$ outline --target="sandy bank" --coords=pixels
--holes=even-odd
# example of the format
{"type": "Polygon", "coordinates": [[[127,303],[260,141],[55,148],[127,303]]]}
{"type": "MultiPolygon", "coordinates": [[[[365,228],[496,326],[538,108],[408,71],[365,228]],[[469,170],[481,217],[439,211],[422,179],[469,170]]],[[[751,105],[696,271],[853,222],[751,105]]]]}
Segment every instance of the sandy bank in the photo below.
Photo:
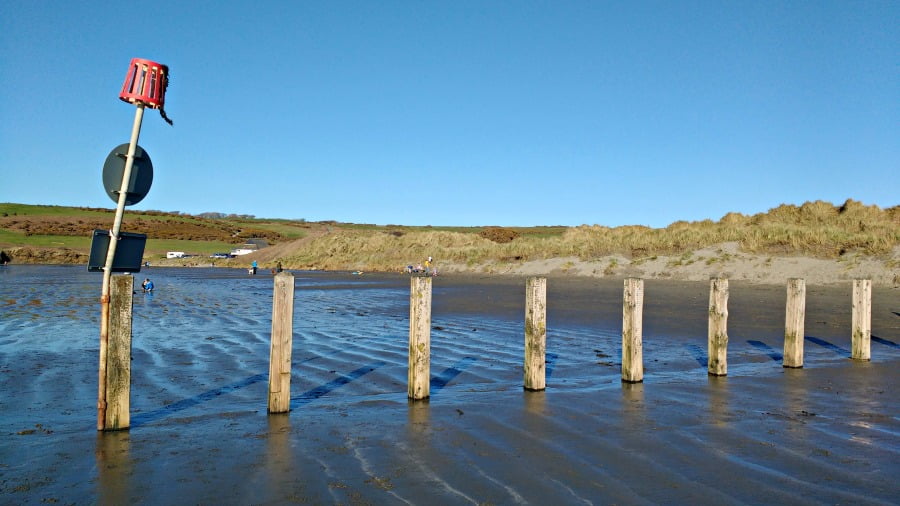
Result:
{"type": "MultiPolygon", "coordinates": [[[[871,279],[876,285],[900,287],[900,247],[895,247],[889,256],[875,257],[854,253],[848,253],[836,259],[825,259],[786,255],[781,256],[753,254],[741,251],[736,243],[724,243],[719,245],[678,255],[629,258],[619,255],[610,255],[590,260],[568,257],[523,261],[491,261],[480,263],[457,263],[435,258],[439,272],[456,274],[573,277],[618,279],[630,277],[659,280],[699,281],[721,276],[734,280],[758,284],[784,284],[788,278],[804,278],[808,284],[823,285],[841,284],[853,279],[871,279]]],[[[320,265],[295,265],[283,258],[297,245],[286,244],[273,246],[252,254],[233,259],[215,260],[200,256],[181,259],[155,259],[151,262],[154,267],[224,267],[246,269],[255,259],[263,272],[271,270],[280,262],[285,269],[320,270],[320,265]]],[[[70,250],[23,248],[13,248],[8,250],[14,257],[13,263],[36,264],[80,264],[88,262],[86,257],[70,250]]],[[[359,263],[328,267],[331,271],[401,272],[405,265],[386,270],[359,263]]]]}
{"type": "Polygon", "coordinates": [[[854,279],[871,279],[876,284],[884,286],[900,286],[900,247],[895,248],[890,258],[875,258],[850,254],[835,260],[820,259],[797,256],[781,256],[757,255],[741,252],[736,243],[727,243],[677,256],[660,256],[642,259],[631,259],[620,256],[609,256],[587,261],[573,257],[517,262],[497,262],[474,266],[458,264],[438,264],[442,272],[506,274],[532,276],[550,275],[601,278],[639,277],[646,279],[664,279],[686,281],[700,281],[720,276],[735,280],[761,284],[783,284],[788,278],[803,278],[810,284],[820,285],[841,283],[854,279]]]}

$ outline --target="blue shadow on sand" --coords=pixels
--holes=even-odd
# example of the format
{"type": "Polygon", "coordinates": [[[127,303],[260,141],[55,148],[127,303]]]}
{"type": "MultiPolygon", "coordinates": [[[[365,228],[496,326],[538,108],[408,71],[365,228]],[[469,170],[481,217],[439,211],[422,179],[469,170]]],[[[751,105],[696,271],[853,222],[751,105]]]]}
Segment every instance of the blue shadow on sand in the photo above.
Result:
{"type": "Polygon", "coordinates": [[[433,394],[441,390],[452,380],[466,369],[473,363],[477,361],[477,359],[473,357],[465,357],[458,362],[430,380],[430,393],[433,394]]]}
{"type": "Polygon", "coordinates": [[[850,351],[846,349],[824,340],[816,337],[810,336],[805,336],[805,339],[811,342],[823,347],[831,350],[838,354],[848,356],[850,355],[850,351]]]}
{"type": "Polygon", "coordinates": [[[783,361],[783,355],[765,343],[757,340],[748,340],[747,343],[756,348],[761,350],[767,354],[773,360],[777,362],[783,361]]]}
{"type": "Polygon", "coordinates": [[[873,335],[871,335],[871,340],[890,347],[896,348],[900,348],[900,345],[899,345],[895,342],[873,335]]]}
{"type": "Polygon", "coordinates": [[[558,354],[554,353],[547,353],[545,363],[546,377],[551,377],[553,372],[555,362],[558,358],[558,354]]]}
{"type": "Polygon", "coordinates": [[[268,373],[263,373],[248,377],[243,380],[233,383],[205,392],[193,397],[174,402],[156,410],[145,413],[140,413],[131,417],[131,427],[138,427],[158,420],[188,408],[193,407],[222,395],[248,386],[268,378],[268,373]]]}
{"type": "Polygon", "coordinates": [[[708,358],[706,352],[699,346],[692,344],[688,344],[684,347],[691,352],[695,359],[701,367],[708,367],[708,358]]]}
{"type": "Polygon", "coordinates": [[[291,410],[307,404],[333,391],[358,379],[364,375],[387,364],[381,361],[377,361],[356,369],[348,374],[337,378],[323,385],[321,385],[297,396],[291,398],[291,410]]]}

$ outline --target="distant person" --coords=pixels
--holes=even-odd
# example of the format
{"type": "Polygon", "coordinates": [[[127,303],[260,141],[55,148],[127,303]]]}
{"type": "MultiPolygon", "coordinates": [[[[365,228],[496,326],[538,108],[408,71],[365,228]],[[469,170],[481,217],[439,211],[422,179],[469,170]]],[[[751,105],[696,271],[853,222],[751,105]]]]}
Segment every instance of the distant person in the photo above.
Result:
{"type": "Polygon", "coordinates": [[[276,265],[276,273],[281,273],[283,270],[281,262],[279,260],[276,265]]]}
{"type": "Polygon", "coordinates": [[[141,284],[143,292],[146,293],[152,293],[154,286],[153,282],[148,278],[146,278],[141,284]]]}
{"type": "Polygon", "coordinates": [[[249,272],[252,275],[256,275],[258,268],[258,264],[256,260],[252,261],[251,266],[249,272]]]}
{"type": "Polygon", "coordinates": [[[429,256],[426,261],[424,271],[426,276],[431,275],[432,273],[433,265],[432,261],[433,263],[432,257],[429,256]]]}

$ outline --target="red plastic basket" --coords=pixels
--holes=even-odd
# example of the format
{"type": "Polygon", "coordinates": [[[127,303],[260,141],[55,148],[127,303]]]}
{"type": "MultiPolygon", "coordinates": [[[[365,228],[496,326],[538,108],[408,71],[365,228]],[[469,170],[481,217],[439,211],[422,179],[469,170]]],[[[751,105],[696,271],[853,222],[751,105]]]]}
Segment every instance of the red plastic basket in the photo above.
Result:
{"type": "Polygon", "coordinates": [[[124,101],[137,105],[139,103],[151,108],[162,108],[164,104],[165,93],[168,82],[168,66],[144,59],[132,58],[119,98],[124,101]]]}

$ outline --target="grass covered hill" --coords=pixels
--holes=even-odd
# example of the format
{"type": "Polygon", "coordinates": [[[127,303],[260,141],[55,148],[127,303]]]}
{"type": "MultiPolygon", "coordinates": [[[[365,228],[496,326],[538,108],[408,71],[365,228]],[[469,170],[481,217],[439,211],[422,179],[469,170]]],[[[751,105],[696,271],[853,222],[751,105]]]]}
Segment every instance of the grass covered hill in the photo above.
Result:
{"type": "MultiPolygon", "coordinates": [[[[160,264],[167,251],[183,251],[205,258],[211,253],[228,251],[252,238],[262,238],[272,245],[250,256],[216,263],[220,265],[244,266],[252,258],[264,263],[279,261],[287,268],[304,269],[398,271],[408,264],[421,262],[426,256],[433,256],[442,262],[474,270],[486,264],[500,265],[558,258],[572,258],[585,261],[614,256],[635,264],[660,256],[677,257],[717,245],[733,244],[740,253],[776,256],[801,256],[818,259],[839,259],[848,255],[882,259],[889,268],[900,267],[895,257],[900,243],[900,205],[885,209],[849,200],[840,205],[819,201],[795,205],[786,204],[752,216],[730,213],[717,221],[675,222],[663,229],[640,226],[605,227],[597,224],[574,227],[421,227],[266,219],[209,213],[203,216],[151,211],[142,212],[126,211],[122,231],[148,234],[145,260],[160,264]]],[[[114,216],[113,210],[0,203],[0,248],[17,263],[86,263],[93,229],[110,229],[114,216]]]]}
{"type": "MultiPolygon", "coordinates": [[[[81,208],[0,203],[0,247],[16,261],[24,263],[75,263],[87,261],[93,230],[110,230],[115,216],[113,209],[81,208]]],[[[304,236],[306,224],[281,220],[259,220],[247,217],[212,218],[157,211],[125,212],[121,231],[147,234],[148,241],[145,253],[147,261],[165,257],[166,251],[185,251],[200,255],[221,251],[229,251],[233,246],[242,244],[251,238],[262,238],[271,244],[304,236]]]]}

